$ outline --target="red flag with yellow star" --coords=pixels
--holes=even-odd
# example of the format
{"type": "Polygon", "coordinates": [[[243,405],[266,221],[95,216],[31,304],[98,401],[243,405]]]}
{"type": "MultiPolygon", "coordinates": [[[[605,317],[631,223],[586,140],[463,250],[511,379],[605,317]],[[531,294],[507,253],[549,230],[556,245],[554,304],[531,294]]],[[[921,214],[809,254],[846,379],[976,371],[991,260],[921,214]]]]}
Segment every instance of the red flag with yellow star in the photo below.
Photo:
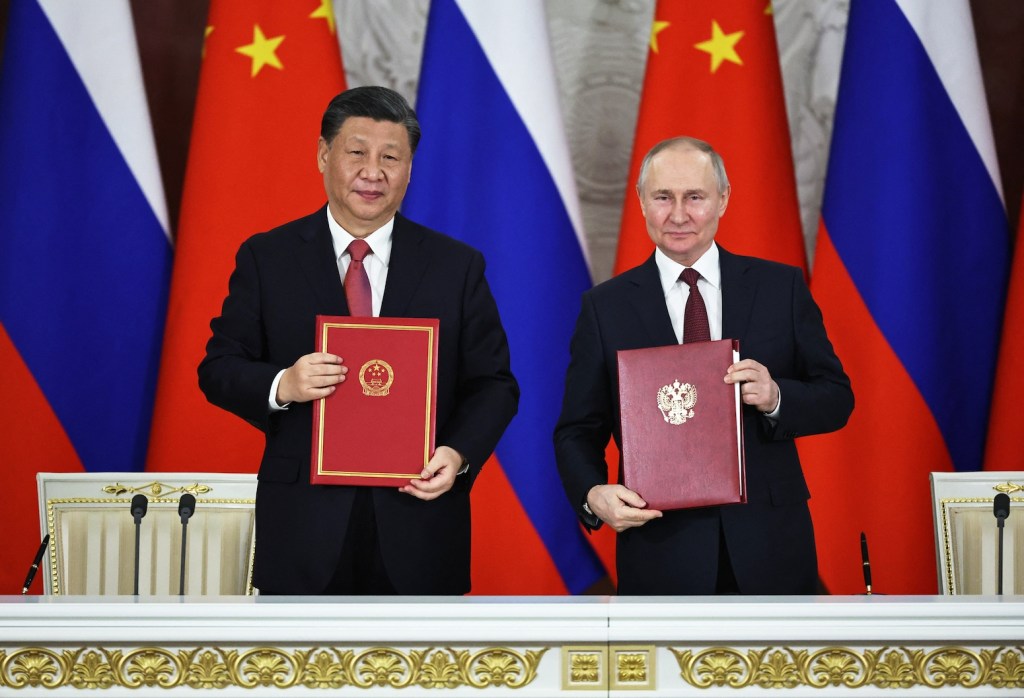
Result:
{"type": "Polygon", "coordinates": [[[238,246],[249,236],[311,212],[324,203],[326,194],[314,159],[322,114],[330,99],[346,86],[330,0],[271,1],[211,0],[178,232],[167,320],[147,467],[156,471],[205,471],[256,472],[263,444],[261,433],[227,412],[208,404],[198,387],[196,369],[204,354],[211,319],[219,313],[238,246]]]}
{"type": "Polygon", "coordinates": [[[647,234],[635,190],[636,180],[643,157],[657,142],[679,135],[693,136],[711,143],[724,159],[733,194],[716,239],[731,252],[776,260],[807,269],[773,18],[768,0],[738,0],[722,3],[699,0],[660,0],[656,7],[614,272],[618,273],[642,263],[654,249],[647,234]]]}

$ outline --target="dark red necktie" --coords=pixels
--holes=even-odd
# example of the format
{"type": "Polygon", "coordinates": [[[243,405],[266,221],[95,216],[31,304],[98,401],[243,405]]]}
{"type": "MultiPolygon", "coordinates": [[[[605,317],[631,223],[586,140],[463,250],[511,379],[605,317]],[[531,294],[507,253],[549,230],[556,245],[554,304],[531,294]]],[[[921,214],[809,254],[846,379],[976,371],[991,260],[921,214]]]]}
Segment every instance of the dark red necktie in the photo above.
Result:
{"type": "Polygon", "coordinates": [[[368,276],[363,265],[363,260],[367,254],[373,254],[366,240],[356,239],[351,242],[347,249],[351,258],[344,282],[345,291],[350,315],[356,317],[372,317],[372,295],[368,276]]]}
{"type": "Polygon", "coordinates": [[[699,272],[692,268],[687,268],[680,274],[680,279],[689,286],[689,294],[685,306],[683,340],[684,344],[703,341],[710,341],[711,337],[708,317],[705,304],[697,286],[697,282],[700,277],[699,272]]]}

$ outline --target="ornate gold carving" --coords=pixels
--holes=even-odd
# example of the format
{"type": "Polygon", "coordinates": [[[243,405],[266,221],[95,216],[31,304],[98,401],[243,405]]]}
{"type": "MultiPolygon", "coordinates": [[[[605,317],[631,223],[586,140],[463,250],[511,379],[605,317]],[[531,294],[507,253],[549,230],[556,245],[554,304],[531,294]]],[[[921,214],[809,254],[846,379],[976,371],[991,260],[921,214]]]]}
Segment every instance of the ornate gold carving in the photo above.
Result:
{"type": "Polygon", "coordinates": [[[742,650],[725,647],[712,647],[698,650],[669,648],[676,658],[682,680],[697,688],[722,687],[741,688],[754,685],[764,688],[837,687],[855,688],[870,685],[882,688],[940,687],[953,686],[964,688],[991,686],[999,688],[1024,688],[1024,647],[997,647],[993,649],[973,649],[947,646],[928,650],[899,647],[885,647],[860,651],[844,647],[829,647],[813,650],[772,647],[742,650]]]}
{"type": "Polygon", "coordinates": [[[575,683],[596,683],[600,680],[601,656],[597,653],[577,653],[572,655],[571,662],[569,667],[571,680],[575,683]]]}
{"type": "Polygon", "coordinates": [[[611,655],[614,659],[615,672],[611,679],[609,688],[613,690],[631,689],[636,690],[652,690],[656,689],[655,674],[655,666],[656,648],[652,645],[645,646],[629,645],[611,645],[610,650],[611,655]]]}
{"type": "Polygon", "coordinates": [[[1024,492],[1024,485],[1020,485],[1012,482],[1005,482],[1007,483],[1000,484],[993,487],[994,490],[1008,494],[1012,494],[1018,492],[1024,492]]]}
{"type": "Polygon", "coordinates": [[[103,492],[119,497],[129,494],[141,493],[153,498],[168,497],[180,493],[189,493],[195,496],[203,495],[211,492],[213,488],[204,484],[196,483],[180,487],[173,487],[159,481],[155,481],[148,484],[136,487],[116,483],[102,487],[103,492]]]}
{"type": "Polygon", "coordinates": [[[63,656],[44,648],[25,648],[9,654],[0,653],[0,686],[8,686],[14,688],[22,688],[27,686],[53,688],[62,684],[62,677],[67,675],[68,668],[63,656]]]}
{"type": "Polygon", "coordinates": [[[607,691],[609,687],[608,666],[609,646],[605,644],[589,644],[587,645],[563,645],[561,649],[562,658],[561,665],[561,687],[563,691],[574,690],[592,691],[597,690],[607,691]]]}
{"type": "MultiPolygon", "coordinates": [[[[65,652],[65,658],[70,669],[69,683],[76,688],[89,689],[106,689],[116,684],[114,671],[111,666],[111,655],[103,654],[91,650],[83,653],[71,653],[65,652]]],[[[114,653],[115,659],[120,657],[120,652],[114,653]]]]}
{"type": "Polygon", "coordinates": [[[259,687],[287,688],[298,685],[314,688],[335,689],[347,685],[366,689],[374,686],[442,688],[504,686],[514,689],[526,686],[536,678],[539,663],[547,648],[519,651],[515,649],[491,647],[475,651],[432,648],[405,651],[381,646],[361,650],[325,648],[294,650],[258,646],[243,651],[213,647],[182,649],[142,647],[127,651],[99,647],[67,649],[59,653],[46,648],[26,647],[7,653],[0,650],[0,688],[56,688],[67,685],[87,689],[158,687],[169,688],[184,685],[194,688],[259,687]]]}

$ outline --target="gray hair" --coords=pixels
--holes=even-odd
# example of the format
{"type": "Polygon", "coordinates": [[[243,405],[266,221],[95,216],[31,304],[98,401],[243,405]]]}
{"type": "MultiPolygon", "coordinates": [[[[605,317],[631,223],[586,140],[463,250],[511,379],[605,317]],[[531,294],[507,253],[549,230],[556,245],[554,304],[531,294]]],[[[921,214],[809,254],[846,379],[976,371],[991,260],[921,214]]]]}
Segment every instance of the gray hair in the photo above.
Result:
{"type": "Polygon", "coordinates": [[[724,194],[729,187],[729,183],[722,157],[718,154],[710,144],[702,140],[686,136],[680,136],[662,141],[654,146],[645,156],[641,165],[637,182],[637,191],[642,194],[645,181],[652,161],[655,155],[665,150],[681,146],[697,150],[706,154],[710,157],[717,186],[720,194],[724,194]]]}

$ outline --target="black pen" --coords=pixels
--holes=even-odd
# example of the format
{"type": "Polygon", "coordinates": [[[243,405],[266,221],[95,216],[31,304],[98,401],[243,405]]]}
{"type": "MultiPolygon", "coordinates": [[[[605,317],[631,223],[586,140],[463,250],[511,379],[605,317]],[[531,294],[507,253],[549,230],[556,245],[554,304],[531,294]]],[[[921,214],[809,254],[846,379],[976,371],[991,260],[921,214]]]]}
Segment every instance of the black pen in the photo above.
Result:
{"type": "Polygon", "coordinates": [[[47,547],[49,539],[49,533],[43,539],[36,554],[32,565],[29,570],[22,590],[22,594],[26,594],[37,572],[37,571],[47,547]]]}
{"type": "Polygon", "coordinates": [[[861,532],[860,537],[862,557],[863,572],[867,595],[871,595],[872,591],[871,574],[866,537],[865,533],[861,532]]]}

